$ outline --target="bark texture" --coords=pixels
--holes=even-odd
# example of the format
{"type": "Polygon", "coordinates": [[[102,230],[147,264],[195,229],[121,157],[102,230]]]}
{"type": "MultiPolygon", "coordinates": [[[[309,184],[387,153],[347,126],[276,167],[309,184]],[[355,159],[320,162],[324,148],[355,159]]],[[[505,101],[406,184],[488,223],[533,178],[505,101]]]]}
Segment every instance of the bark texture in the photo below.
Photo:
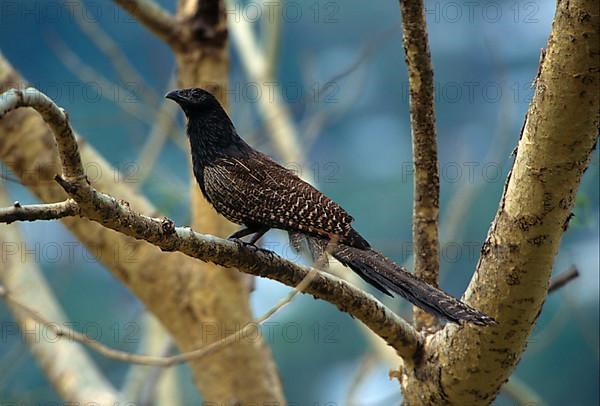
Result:
{"type": "Polygon", "coordinates": [[[465,301],[497,319],[499,325],[485,329],[450,325],[427,339],[422,359],[413,369],[404,369],[402,384],[407,404],[415,405],[430,404],[474,405],[488,404],[493,400],[502,384],[507,380],[520,358],[546,296],[554,258],[558,250],[561,237],[566,228],[578,187],[598,138],[600,68],[599,64],[600,48],[598,7],[595,0],[558,1],[553,28],[535,85],[535,94],[529,108],[512,170],[508,178],[500,205],[483,247],[477,270],[465,294],[465,301]]]}
{"type": "MultiPolygon", "coordinates": [[[[439,271],[439,234],[438,229],[439,207],[439,180],[435,123],[433,70],[429,48],[424,5],[422,0],[415,1],[400,1],[403,32],[403,42],[410,89],[410,108],[414,169],[413,224],[412,233],[414,252],[414,269],[417,276],[429,284],[438,287],[439,271]]],[[[414,306],[414,319],[418,329],[432,329],[437,325],[436,317],[414,306]]]]}

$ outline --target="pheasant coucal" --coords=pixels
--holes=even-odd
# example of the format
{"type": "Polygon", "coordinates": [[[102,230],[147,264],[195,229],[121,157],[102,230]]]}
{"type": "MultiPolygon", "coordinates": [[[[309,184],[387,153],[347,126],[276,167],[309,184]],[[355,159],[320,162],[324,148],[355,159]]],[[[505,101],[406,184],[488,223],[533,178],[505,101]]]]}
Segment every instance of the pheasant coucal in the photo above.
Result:
{"type": "Polygon", "coordinates": [[[304,237],[307,241],[314,258],[320,256],[331,241],[331,247],[327,251],[342,264],[349,267],[362,278],[386,294],[396,293],[422,309],[453,322],[468,322],[480,325],[487,325],[495,323],[493,319],[438,289],[429,285],[370,247],[369,243],[352,227],[353,218],[336,203],[264,154],[252,148],[238,134],[231,120],[214,96],[201,88],[173,90],[165,96],[178,103],[188,117],[187,134],[190,141],[194,174],[204,196],[218,212],[231,221],[246,227],[230,236],[238,239],[253,234],[250,243],[254,243],[270,229],[274,228],[288,231],[291,243],[297,248],[304,237]]]}

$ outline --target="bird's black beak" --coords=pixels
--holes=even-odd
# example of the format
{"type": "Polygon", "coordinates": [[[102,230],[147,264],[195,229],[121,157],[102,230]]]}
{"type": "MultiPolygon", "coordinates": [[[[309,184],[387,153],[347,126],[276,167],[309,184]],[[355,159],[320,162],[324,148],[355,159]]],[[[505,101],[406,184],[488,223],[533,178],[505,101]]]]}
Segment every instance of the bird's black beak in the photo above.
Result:
{"type": "Polygon", "coordinates": [[[178,104],[182,104],[180,103],[186,100],[185,99],[181,94],[179,90],[173,90],[165,95],[165,98],[170,99],[178,103],[178,104]]]}

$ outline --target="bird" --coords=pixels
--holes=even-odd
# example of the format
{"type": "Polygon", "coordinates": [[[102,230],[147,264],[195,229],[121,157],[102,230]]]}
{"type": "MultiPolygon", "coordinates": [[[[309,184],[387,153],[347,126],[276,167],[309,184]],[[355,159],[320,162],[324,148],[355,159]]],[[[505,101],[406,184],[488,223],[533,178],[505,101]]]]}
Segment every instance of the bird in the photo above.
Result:
{"type": "Polygon", "coordinates": [[[191,149],[193,173],[204,197],[217,212],[243,228],[230,235],[229,239],[239,239],[249,236],[248,244],[255,244],[269,229],[280,229],[288,232],[291,245],[299,250],[304,239],[307,243],[315,260],[325,252],[356,273],[364,280],[388,296],[398,295],[425,311],[454,323],[469,323],[480,326],[496,324],[494,319],[437,288],[426,283],[373,248],[352,226],[353,217],[334,201],[265,154],[253,148],[241,138],[230,118],[214,95],[201,88],[175,89],[164,96],[179,104],[187,119],[186,130],[191,149]]]}

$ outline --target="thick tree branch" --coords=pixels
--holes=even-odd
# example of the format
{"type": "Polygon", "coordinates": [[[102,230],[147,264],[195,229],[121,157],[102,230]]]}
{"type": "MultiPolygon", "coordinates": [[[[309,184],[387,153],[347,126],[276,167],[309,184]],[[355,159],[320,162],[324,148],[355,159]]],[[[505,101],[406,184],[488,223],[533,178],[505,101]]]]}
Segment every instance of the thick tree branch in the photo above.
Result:
{"type": "MultiPolygon", "coordinates": [[[[199,234],[189,228],[175,227],[168,218],[157,219],[144,216],[135,212],[124,202],[85,186],[83,182],[73,183],[59,178],[59,182],[63,187],[81,205],[81,214],[110,228],[135,238],[142,239],[156,245],[165,251],[178,251],[195,258],[227,267],[236,268],[243,272],[272,279],[293,287],[302,281],[309,273],[310,269],[290,262],[269,251],[239,242],[225,240],[208,235],[199,234]]],[[[420,341],[419,336],[410,325],[392,312],[370,295],[336,277],[320,272],[306,288],[305,292],[336,305],[339,309],[360,320],[395,349],[402,357],[409,358],[414,354],[420,341]]]]}
{"type": "MultiPolygon", "coordinates": [[[[433,72],[429,48],[424,4],[422,0],[411,1],[400,0],[403,32],[403,41],[410,88],[410,107],[414,168],[413,225],[414,269],[417,276],[433,286],[438,286],[439,273],[438,234],[439,200],[439,180],[434,105],[434,89],[433,72]]],[[[436,325],[435,317],[415,307],[415,322],[419,329],[430,329],[436,325]]]]}
{"type": "MultiPolygon", "coordinates": [[[[270,278],[291,286],[296,286],[308,275],[310,269],[292,263],[269,251],[241,243],[224,240],[211,236],[199,234],[188,228],[175,227],[172,221],[165,218],[157,219],[138,214],[126,202],[120,201],[93,188],[83,176],[64,176],[55,178],[62,187],[79,205],[81,215],[114,230],[135,238],[145,240],[159,247],[165,251],[179,251],[189,256],[228,267],[234,267],[246,273],[270,278]]],[[[319,273],[312,279],[305,292],[336,305],[340,310],[347,312],[360,320],[397,350],[400,355],[406,358],[411,358],[420,344],[420,337],[411,326],[388,309],[370,295],[333,276],[319,273]]],[[[0,111],[6,114],[9,110],[4,106],[24,106],[11,101],[14,99],[29,101],[29,107],[42,108],[46,111],[59,110],[56,105],[49,106],[47,97],[30,88],[24,91],[14,90],[5,93],[0,104],[0,111]]],[[[58,149],[77,154],[77,145],[66,116],[62,115],[63,123],[55,123],[54,128],[61,128],[61,133],[57,135],[58,149]]],[[[67,156],[69,164],[81,162],[63,152],[60,156],[67,156]]],[[[68,173],[78,173],[80,169],[70,168],[68,173]]],[[[56,115],[47,115],[52,119],[56,115]]]]}
{"type": "Polygon", "coordinates": [[[424,362],[417,372],[407,370],[402,382],[408,402],[456,404],[488,404],[493,400],[502,384],[508,379],[519,359],[546,297],[554,259],[574,203],[577,190],[598,138],[600,94],[596,91],[600,83],[600,39],[598,7],[595,0],[558,1],[556,14],[548,44],[535,85],[535,93],[527,114],[512,170],[509,175],[498,211],[487,236],[476,272],[464,296],[467,302],[495,318],[499,324],[486,329],[447,326],[428,341],[424,348],[425,359],[436,359],[440,362],[424,362]]]}

